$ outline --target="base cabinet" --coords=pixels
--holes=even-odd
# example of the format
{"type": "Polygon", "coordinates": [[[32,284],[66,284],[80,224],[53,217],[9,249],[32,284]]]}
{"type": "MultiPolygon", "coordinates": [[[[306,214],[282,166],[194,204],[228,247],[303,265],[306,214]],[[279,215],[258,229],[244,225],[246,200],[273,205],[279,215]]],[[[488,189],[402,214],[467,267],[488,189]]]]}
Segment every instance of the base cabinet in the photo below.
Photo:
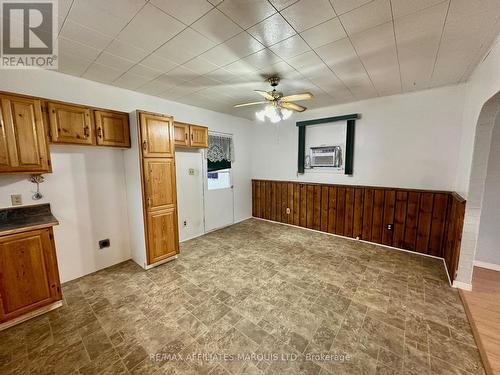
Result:
{"type": "Polygon", "coordinates": [[[148,212],[147,215],[147,229],[148,251],[148,263],[151,264],[161,261],[177,254],[179,249],[178,239],[177,216],[176,209],[170,207],[170,209],[148,212]]]}
{"type": "Polygon", "coordinates": [[[36,230],[0,237],[0,323],[5,322],[38,309],[62,299],[53,237],[52,228],[36,230]]]}

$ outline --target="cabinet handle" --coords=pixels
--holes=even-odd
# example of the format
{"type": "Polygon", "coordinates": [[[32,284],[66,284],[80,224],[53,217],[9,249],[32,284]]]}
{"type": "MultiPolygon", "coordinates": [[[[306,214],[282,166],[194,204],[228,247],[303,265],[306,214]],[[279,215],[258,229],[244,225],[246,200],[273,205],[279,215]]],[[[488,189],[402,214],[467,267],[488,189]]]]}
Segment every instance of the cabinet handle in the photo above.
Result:
{"type": "Polygon", "coordinates": [[[151,207],[151,199],[149,196],[147,199],[148,207],[151,207]]]}
{"type": "Polygon", "coordinates": [[[185,133],[185,138],[187,141],[188,137],[188,133],[185,133]]]}
{"type": "Polygon", "coordinates": [[[191,141],[193,141],[193,133],[191,133],[191,141]]]}
{"type": "Polygon", "coordinates": [[[142,146],[144,151],[148,150],[147,149],[147,140],[144,140],[142,146]]]}
{"type": "Polygon", "coordinates": [[[85,137],[89,137],[89,128],[90,127],[86,126],[84,128],[84,135],[85,137]]]}
{"type": "Polygon", "coordinates": [[[98,137],[101,138],[102,138],[102,129],[100,126],[98,129],[98,137]]]}

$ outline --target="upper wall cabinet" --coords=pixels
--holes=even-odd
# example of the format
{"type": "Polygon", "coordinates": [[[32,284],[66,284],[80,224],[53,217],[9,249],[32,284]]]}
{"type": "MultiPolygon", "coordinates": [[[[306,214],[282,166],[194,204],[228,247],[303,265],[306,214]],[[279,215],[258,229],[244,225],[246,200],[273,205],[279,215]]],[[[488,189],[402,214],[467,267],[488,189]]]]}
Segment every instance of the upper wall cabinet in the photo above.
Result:
{"type": "Polygon", "coordinates": [[[208,128],[201,126],[188,124],[179,122],[175,122],[174,125],[175,145],[178,146],[196,148],[208,148],[208,128]]]}
{"type": "Polygon", "coordinates": [[[87,107],[53,102],[48,102],[48,108],[50,125],[51,139],[53,143],[63,143],[89,145],[95,144],[95,139],[93,135],[91,116],[91,109],[87,107]]]}
{"type": "Polygon", "coordinates": [[[35,98],[11,95],[0,95],[1,104],[0,119],[0,172],[13,173],[36,173],[51,172],[50,159],[42,116],[41,101],[35,98]]]}
{"type": "Polygon", "coordinates": [[[171,117],[142,112],[140,115],[142,150],[142,156],[146,158],[149,157],[173,157],[174,155],[173,129],[171,117]]]}
{"type": "Polygon", "coordinates": [[[129,119],[128,114],[116,112],[99,110],[94,110],[94,118],[96,127],[97,139],[97,144],[105,146],[126,147],[130,147],[129,119]]]}
{"type": "Polygon", "coordinates": [[[189,147],[190,143],[190,134],[189,125],[184,123],[175,122],[174,125],[174,137],[175,145],[178,146],[182,146],[189,147]]]}

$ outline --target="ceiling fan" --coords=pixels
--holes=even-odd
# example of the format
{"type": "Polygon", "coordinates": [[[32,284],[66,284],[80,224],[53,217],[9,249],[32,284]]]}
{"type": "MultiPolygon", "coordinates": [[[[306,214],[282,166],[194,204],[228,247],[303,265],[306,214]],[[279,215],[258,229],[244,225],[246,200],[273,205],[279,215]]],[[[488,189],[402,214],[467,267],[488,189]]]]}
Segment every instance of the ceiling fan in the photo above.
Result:
{"type": "Polygon", "coordinates": [[[307,108],[293,102],[297,101],[308,100],[314,97],[311,93],[307,92],[284,96],[282,92],[276,90],[276,85],[277,87],[281,78],[274,76],[267,79],[273,89],[272,91],[254,90],[257,93],[263,96],[266,99],[262,101],[251,102],[234,105],[235,108],[243,107],[262,104],[268,104],[263,110],[256,112],[257,118],[263,122],[267,116],[273,123],[279,122],[281,120],[285,120],[291,116],[292,111],[299,112],[304,112],[307,108]]]}

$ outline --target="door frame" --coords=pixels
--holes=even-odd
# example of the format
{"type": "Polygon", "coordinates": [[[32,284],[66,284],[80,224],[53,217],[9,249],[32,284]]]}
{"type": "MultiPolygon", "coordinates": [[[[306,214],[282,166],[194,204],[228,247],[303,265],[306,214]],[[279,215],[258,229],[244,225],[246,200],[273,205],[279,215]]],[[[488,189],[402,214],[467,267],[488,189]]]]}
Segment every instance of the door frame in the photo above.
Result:
{"type": "MultiPolygon", "coordinates": [[[[202,162],[203,178],[202,180],[203,184],[203,216],[204,232],[205,234],[228,227],[235,224],[235,218],[234,205],[235,201],[234,196],[234,191],[233,164],[231,167],[231,174],[232,210],[232,223],[215,229],[207,230],[206,221],[206,193],[208,192],[207,181],[207,175],[208,171],[207,164],[207,154],[208,148],[203,150],[203,164],[202,162]]],[[[234,143],[234,134],[230,133],[215,131],[209,129],[208,136],[211,134],[219,135],[228,136],[232,138],[234,143]]]]}

